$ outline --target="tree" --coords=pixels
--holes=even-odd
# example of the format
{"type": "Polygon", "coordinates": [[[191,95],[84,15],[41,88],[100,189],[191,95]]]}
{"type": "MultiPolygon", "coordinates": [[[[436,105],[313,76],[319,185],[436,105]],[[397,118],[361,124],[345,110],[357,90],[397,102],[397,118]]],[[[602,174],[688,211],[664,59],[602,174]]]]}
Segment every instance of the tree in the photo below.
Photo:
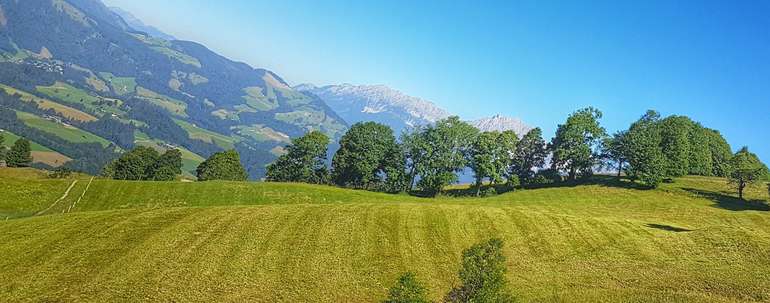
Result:
{"type": "Polygon", "coordinates": [[[215,153],[199,165],[196,170],[198,181],[224,180],[231,181],[245,181],[247,178],[247,174],[240,162],[240,157],[237,151],[233,150],[229,150],[227,151],[219,152],[215,153]]]}
{"type": "Polygon", "coordinates": [[[511,302],[515,301],[514,297],[507,289],[505,258],[502,252],[503,243],[501,239],[495,238],[475,245],[464,251],[462,257],[462,266],[459,272],[461,286],[455,288],[447,294],[444,301],[451,302],[511,302]]]}
{"type": "Polygon", "coordinates": [[[467,165],[469,161],[471,145],[478,133],[478,129],[459,119],[459,117],[454,116],[439,121],[433,126],[427,126],[423,133],[424,141],[425,155],[417,167],[417,171],[421,179],[417,185],[428,195],[435,196],[446,186],[457,181],[457,173],[461,172],[467,165]]]}
{"type": "Polygon", "coordinates": [[[692,123],[688,137],[689,146],[688,163],[689,163],[688,172],[690,175],[713,176],[713,161],[710,148],[709,147],[709,135],[707,134],[708,130],[699,123],[691,122],[692,123]]]}
{"type": "Polygon", "coordinates": [[[6,156],[6,162],[9,167],[27,167],[31,166],[33,159],[31,155],[31,146],[30,141],[22,138],[16,141],[9,151],[6,156]]]}
{"type": "Polygon", "coordinates": [[[558,126],[555,136],[549,146],[553,156],[552,161],[553,168],[566,171],[570,180],[576,180],[578,174],[587,175],[592,173],[592,169],[598,162],[604,137],[606,137],[606,132],[604,128],[600,126],[599,121],[603,114],[598,110],[592,107],[588,107],[577,111],[569,116],[565,124],[558,126]]]}
{"type": "MultiPolygon", "coordinates": [[[[370,189],[390,187],[398,187],[398,185],[392,186],[385,186],[389,183],[399,184],[399,179],[404,177],[404,160],[392,130],[388,126],[374,122],[355,123],[340,140],[340,147],[335,154],[332,163],[332,180],[339,186],[370,189]]],[[[402,189],[388,188],[387,191],[397,191],[402,189]]]]}
{"type": "Polygon", "coordinates": [[[160,156],[158,152],[152,148],[143,146],[139,146],[134,149],[125,153],[108,165],[105,169],[105,174],[117,180],[151,180],[155,173],[155,169],[160,156]]]}
{"type": "Polygon", "coordinates": [[[628,147],[627,137],[628,131],[620,131],[615,133],[614,133],[612,137],[606,138],[604,144],[604,158],[617,165],[617,176],[620,177],[624,169],[624,165],[627,163],[628,147]]]}
{"type": "Polygon", "coordinates": [[[6,148],[4,144],[5,139],[3,135],[1,133],[0,136],[0,161],[5,161],[6,152],[6,148]]]}
{"type": "Polygon", "coordinates": [[[426,290],[419,282],[416,278],[415,273],[408,272],[399,277],[397,284],[390,288],[388,298],[382,302],[387,303],[426,303],[430,302],[426,297],[426,290]]]}
{"type": "Polygon", "coordinates": [[[540,128],[534,128],[524,135],[517,145],[515,155],[512,162],[511,169],[512,174],[518,175],[519,179],[524,183],[528,182],[534,175],[534,169],[542,167],[545,163],[545,159],[547,155],[546,144],[542,136],[542,132],[540,128]]]}
{"type": "Polygon", "coordinates": [[[734,155],[730,162],[731,166],[731,171],[729,179],[729,183],[735,186],[738,191],[739,197],[740,199],[744,199],[743,192],[746,187],[759,182],[767,180],[767,170],[763,163],[758,158],[755,154],[749,152],[748,147],[744,147],[734,155]]]}
{"type": "Polygon", "coordinates": [[[497,143],[499,156],[497,158],[497,162],[496,167],[499,169],[498,174],[503,178],[505,178],[511,188],[519,185],[519,177],[512,173],[514,161],[516,157],[519,141],[518,135],[514,131],[509,130],[501,132],[498,138],[497,143]]]}
{"type": "Polygon", "coordinates": [[[660,147],[664,155],[665,161],[665,175],[676,177],[688,174],[690,165],[689,158],[691,148],[689,138],[692,126],[692,122],[689,118],[682,116],[670,116],[660,121],[661,144],[660,147]]]}
{"type": "Polygon", "coordinates": [[[169,149],[161,155],[156,162],[154,166],[154,170],[152,180],[159,181],[171,181],[175,180],[178,175],[182,174],[182,156],[181,152],[177,149],[169,149]]]}
{"type": "Polygon", "coordinates": [[[425,129],[419,126],[403,132],[400,138],[401,144],[400,144],[405,161],[406,171],[406,179],[405,190],[409,191],[413,190],[417,174],[417,170],[424,160],[427,154],[427,148],[425,137],[425,129]]]}
{"type": "Polygon", "coordinates": [[[293,139],[291,144],[286,147],[286,153],[278,158],[278,159],[267,167],[266,180],[273,182],[301,182],[315,184],[326,184],[329,180],[329,172],[326,166],[327,152],[329,143],[329,139],[326,135],[319,131],[312,131],[299,138],[293,139]]]}
{"type": "Polygon", "coordinates": [[[712,170],[711,175],[721,177],[726,177],[729,175],[730,167],[730,161],[733,155],[731,146],[718,131],[711,129],[706,129],[705,134],[708,138],[708,146],[710,157],[711,155],[712,170]]]}
{"type": "Polygon", "coordinates": [[[497,132],[483,132],[476,138],[471,147],[471,154],[470,167],[474,172],[476,183],[476,196],[480,195],[482,185],[484,179],[489,179],[490,182],[497,183],[503,178],[505,167],[508,163],[504,160],[507,155],[504,155],[502,146],[500,145],[501,133],[497,132]]]}
{"type": "Polygon", "coordinates": [[[632,124],[626,135],[626,157],[629,163],[628,172],[631,177],[640,181],[650,187],[654,188],[658,186],[665,176],[665,158],[660,148],[661,142],[661,134],[659,124],[660,115],[656,111],[649,110],[646,114],[637,121],[632,124]]]}

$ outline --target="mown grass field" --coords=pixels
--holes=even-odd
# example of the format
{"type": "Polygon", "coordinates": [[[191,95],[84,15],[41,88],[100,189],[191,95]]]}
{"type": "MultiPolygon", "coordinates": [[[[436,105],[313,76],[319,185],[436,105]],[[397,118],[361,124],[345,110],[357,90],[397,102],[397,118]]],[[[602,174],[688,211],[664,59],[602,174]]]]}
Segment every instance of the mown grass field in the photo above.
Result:
{"type": "Polygon", "coordinates": [[[26,112],[17,111],[17,117],[26,124],[26,125],[37,129],[57,136],[68,141],[75,143],[98,143],[105,147],[109,146],[111,142],[91,133],[80,129],[73,126],[65,125],[52,121],[43,118],[26,112]]]}
{"type": "Polygon", "coordinates": [[[0,184],[3,194],[0,210],[8,219],[0,222],[0,296],[5,301],[65,301],[118,302],[155,301],[196,302],[224,301],[289,302],[373,302],[382,300],[400,273],[413,270],[427,286],[430,296],[437,301],[456,283],[461,251],[476,242],[495,236],[504,238],[510,288],[524,301],[549,302],[765,302],[770,300],[770,215],[766,190],[759,188],[749,191],[750,204],[731,198],[723,179],[686,176],[657,190],[640,190],[607,178],[586,185],[518,191],[486,199],[464,198],[427,199],[307,185],[223,182],[192,183],[122,182],[80,176],[70,180],[47,180],[32,170],[0,170],[0,184]],[[71,185],[66,198],[58,200],[71,185]]]}

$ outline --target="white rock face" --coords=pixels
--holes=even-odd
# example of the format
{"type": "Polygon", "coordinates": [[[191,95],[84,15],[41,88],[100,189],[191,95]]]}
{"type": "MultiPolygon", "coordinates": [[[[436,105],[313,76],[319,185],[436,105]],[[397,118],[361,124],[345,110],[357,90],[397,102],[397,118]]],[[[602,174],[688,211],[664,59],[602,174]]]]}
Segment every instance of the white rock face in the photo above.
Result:
{"type": "Polygon", "coordinates": [[[315,94],[323,100],[344,119],[350,124],[365,121],[373,121],[382,123],[391,126],[397,134],[406,127],[430,124],[450,116],[450,113],[431,102],[420,98],[407,95],[399,91],[383,85],[355,85],[347,84],[318,87],[311,84],[303,84],[293,87],[299,91],[315,94]]]}
{"type": "Polygon", "coordinates": [[[521,137],[532,129],[532,127],[524,123],[521,119],[517,118],[506,117],[501,115],[497,115],[488,118],[484,118],[470,122],[473,126],[477,127],[480,131],[504,131],[511,130],[515,132],[519,137],[521,137]]]}

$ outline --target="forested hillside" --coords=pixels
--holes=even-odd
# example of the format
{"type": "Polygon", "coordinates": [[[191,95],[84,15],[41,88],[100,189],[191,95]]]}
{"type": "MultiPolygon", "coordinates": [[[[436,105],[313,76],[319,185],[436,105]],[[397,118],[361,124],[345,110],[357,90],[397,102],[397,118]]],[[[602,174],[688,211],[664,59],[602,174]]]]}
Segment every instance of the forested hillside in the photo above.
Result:
{"type": "Polygon", "coordinates": [[[95,173],[117,154],[136,145],[152,146],[160,149],[179,148],[189,152],[188,160],[206,158],[215,152],[233,148],[239,151],[251,177],[256,178],[264,174],[264,166],[281,153],[281,148],[289,139],[311,130],[319,130],[332,137],[338,137],[347,125],[317,97],[294,91],[279,75],[227,59],[194,42],[158,39],[132,29],[117,15],[96,0],[0,0],[0,101],[3,107],[1,128],[25,136],[74,160],[67,165],[95,173]],[[30,114],[65,127],[72,127],[102,138],[110,144],[86,147],[87,142],[78,142],[28,123],[19,123],[18,115],[30,114]]]}

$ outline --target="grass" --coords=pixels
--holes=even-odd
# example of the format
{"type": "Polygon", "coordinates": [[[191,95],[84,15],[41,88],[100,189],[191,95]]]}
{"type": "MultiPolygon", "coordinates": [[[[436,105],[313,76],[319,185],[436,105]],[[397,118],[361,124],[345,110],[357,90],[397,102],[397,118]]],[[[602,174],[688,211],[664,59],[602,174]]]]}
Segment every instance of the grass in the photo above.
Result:
{"type": "Polygon", "coordinates": [[[137,84],[134,77],[117,77],[111,73],[105,72],[100,72],[99,75],[107,81],[114,92],[119,95],[124,95],[135,92],[137,84]]]}
{"type": "Polygon", "coordinates": [[[234,149],[235,139],[218,133],[201,128],[184,121],[178,119],[174,119],[175,123],[183,128],[188,134],[189,138],[201,140],[205,142],[212,143],[224,149],[234,149]]]}
{"type": "Polygon", "coordinates": [[[122,100],[107,98],[90,94],[86,91],[72,86],[63,82],[57,82],[51,86],[37,86],[37,91],[52,98],[66,103],[83,105],[89,111],[101,116],[108,114],[114,114],[120,116],[126,114],[120,108],[123,103],[122,100]]]}
{"type": "Polygon", "coordinates": [[[105,147],[109,146],[111,142],[88,132],[72,126],[65,125],[52,121],[47,120],[38,116],[24,112],[17,111],[17,117],[28,126],[32,127],[37,129],[57,136],[68,141],[75,143],[98,143],[105,147]]]}
{"type": "MultiPolygon", "coordinates": [[[[4,142],[3,145],[9,148],[21,137],[12,133],[8,131],[4,131],[0,133],[4,138],[4,142]]],[[[39,144],[31,140],[30,142],[31,151],[36,152],[34,151],[45,152],[50,152],[54,151],[49,148],[39,144]]]]}
{"type": "MultiPolygon", "coordinates": [[[[523,301],[614,302],[758,302],[770,300],[770,212],[749,208],[724,207],[723,201],[732,202],[723,179],[686,177],[657,190],[639,190],[604,178],[590,184],[519,191],[486,199],[448,198],[427,199],[307,185],[224,182],[189,183],[128,182],[96,179],[84,193],[88,179],[79,179],[68,197],[43,215],[0,221],[0,293],[5,301],[74,301],[113,302],[156,301],[369,302],[382,300],[400,273],[412,270],[427,287],[431,298],[438,301],[458,280],[456,275],[462,250],[479,241],[496,235],[504,239],[510,287],[523,301]]],[[[71,184],[71,180],[49,180],[0,170],[0,186],[8,199],[0,200],[0,209],[16,218],[47,208],[71,184]]],[[[767,200],[765,190],[753,189],[747,194],[754,200],[767,200]]]]}
{"type": "MultiPolygon", "coordinates": [[[[34,163],[42,163],[54,167],[58,167],[63,165],[72,160],[72,159],[38,143],[30,140],[31,154],[34,163]]],[[[5,139],[3,145],[9,149],[20,137],[7,131],[2,131],[0,134],[5,139]]]]}
{"type": "Polygon", "coordinates": [[[47,99],[41,98],[6,85],[0,84],[0,89],[4,90],[7,94],[12,95],[17,94],[21,96],[21,100],[27,102],[33,102],[37,104],[38,108],[46,110],[51,109],[65,117],[76,120],[86,122],[96,121],[98,119],[91,115],[65,105],[60,104],[47,99]]]}
{"type": "Polygon", "coordinates": [[[161,107],[166,110],[173,115],[183,117],[188,117],[187,113],[186,115],[187,104],[183,102],[164,95],[159,94],[153,91],[146,89],[142,87],[137,87],[137,93],[138,97],[144,100],[161,107]]]}

